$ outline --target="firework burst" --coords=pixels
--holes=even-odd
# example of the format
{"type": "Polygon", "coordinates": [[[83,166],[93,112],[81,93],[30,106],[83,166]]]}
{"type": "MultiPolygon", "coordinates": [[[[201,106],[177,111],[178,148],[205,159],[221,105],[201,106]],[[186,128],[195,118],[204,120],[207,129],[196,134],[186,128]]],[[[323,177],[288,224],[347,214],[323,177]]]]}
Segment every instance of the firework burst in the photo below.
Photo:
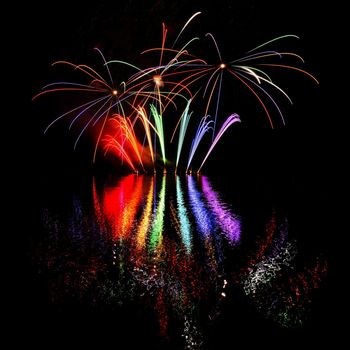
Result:
{"type": "Polygon", "coordinates": [[[157,55],[155,65],[140,68],[131,63],[120,60],[106,60],[101,50],[94,48],[102,60],[104,73],[100,73],[90,66],[83,64],[76,64],[66,61],[58,61],[52,64],[68,66],[81,74],[81,82],[62,81],[46,84],[33,100],[43,95],[60,92],[83,94],[86,102],[77,105],[55,118],[45,129],[45,133],[56,123],[65,118],[70,118],[69,129],[79,123],[80,128],[74,144],[74,150],[87,128],[97,128],[93,158],[94,162],[99,147],[103,148],[106,153],[110,152],[135,171],[156,170],[157,146],[164,171],[168,163],[166,156],[168,144],[172,143],[178,131],[178,140],[175,164],[175,170],[179,167],[180,158],[184,152],[184,145],[193,135],[185,170],[189,171],[198,148],[205,134],[211,133],[211,141],[198,169],[200,171],[218,142],[230,127],[242,119],[234,112],[226,119],[222,117],[221,102],[225,90],[226,76],[236,84],[238,89],[246,90],[261,107],[271,128],[277,124],[276,114],[281,123],[285,126],[285,117],[275,95],[280,95],[292,103],[290,96],[273,80],[270,71],[279,69],[301,73],[318,83],[314,76],[289,61],[304,62],[302,57],[293,52],[281,52],[269,48],[281,40],[298,39],[296,35],[289,34],[277,37],[256,46],[241,57],[234,60],[223,60],[218,43],[210,32],[205,35],[204,42],[212,41],[217,54],[217,61],[212,63],[189,52],[193,42],[200,41],[199,37],[191,38],[177,48],[185,31],[201,12],[196,12],[184,25],[171,46],[167,44],[168,31],[166,25],[162,23],[162,38],[160,47],[151,48],[144,51],[140,55],[157,55]],[[110,69],[112,65],[122,65],[133,69],[134,73],[117,85],[110,69]]]}

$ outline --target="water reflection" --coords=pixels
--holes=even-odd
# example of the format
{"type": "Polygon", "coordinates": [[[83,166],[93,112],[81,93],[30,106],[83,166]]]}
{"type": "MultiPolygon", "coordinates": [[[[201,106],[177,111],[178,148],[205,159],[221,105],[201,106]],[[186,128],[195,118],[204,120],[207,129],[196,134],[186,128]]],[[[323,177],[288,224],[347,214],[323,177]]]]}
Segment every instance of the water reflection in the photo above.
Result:
{"type": "Polygon", "coordinates": [[[137,248],[139,254],[142,250],[143,251],[147,235],[151,222],[152,208],[154,192],[154,179],[150,178],[148,180],[150,184],[149,187],[148,193],[146,199],[146,203],[144,207],[144,211],[140,220],[138,224],[138,227],[136,236],[137,248]]]}
{"type": "Polygon", "coordinates": [[[190,222],[188,217],[188,213],[186,208],[185,203],[183,192],[181,188],[181,182],[179,176],[176,176],[176,189],[177,207],[177,211],[179,219],[180,225],[179,225],[183,243],[185,245],[188,255],[191,251],[191,229],[190,222]]]}
{"type": "Polygon", "coordinates": [[[207,177],[203,176],[202,175],[201,180],[203,193],[211,210],[216,217],[216,221],[219,225],[223,233],[232,244],[235,244],[239,242],[240,235],[241,231],[241,227],[239,218],[232,213],[229,208],[227,204],[221,200],[219,194],[213,190],[207,177]]]}
{"type": "Polygon", "coordinates": [[[251,252],[248,256],[248,260],[246,264],[241,270],[238,283],[242,286],[246,295],[250,297],[252,301],[260,312],[268,318],[273,320],[282,326],[287,328],[302,326],[311,303],[311,293],[319,287],[320,282],[325,276],[327,272],[327,261],[319,257],[314,257],[307,263],[303,266],[298,266],[297,259],[298,255],[297,246],[297,242],[289,234],[288,223],[286,218],[277,218],[276,213],[274,211],[269,222],[266,226],[265,235],[261,239],[257,241],[257,249],[251,252]]]}
{"type": "Polygon", "coordinates": [[[150,234],[150,249],[153,251],[161,248],[163,233],[164,220],[165,202],[165,194],[166,178],[164,175],[162,181],[161,189],[159,193],[158,204],[157,202],[156,212],[153,219],[153,222],[150,234]]]}
{"type": "Polygon", "coordinates": [[[233,288],[239,288],[241,292],[259,312],[283,326],[294,326],[303,323],[305,306],[310,303],[312,292],[320,283],[327,270],[326,262],[317,256],[304,266],[297,261],[298,250],[296,241],[289,234],[287,219],[272,212],[265,230],[257,235],[255,243],[245,248],[245,255],[235,263],[228,263],[229,258],[238,254],[242,244],[241,219],[224,200],[207,177],[163,175],[165,176],[127,175],[114,184],[99,185],[94,178],[91,189],[92,209],[78,197],[74,195],[72,215],[68,218],[44,210],[43,220],[49,236],[38,258],[48,271],[50,297],[54,304],[71,304],[77,303],[97,306],[106,305],[117,307],[134,303],[147,312],[155,313],[159,335],[170,338],[185,349],[200,349],[205,341],[203,327],[218,318],[227,299],[234,303],[233,288]]]}

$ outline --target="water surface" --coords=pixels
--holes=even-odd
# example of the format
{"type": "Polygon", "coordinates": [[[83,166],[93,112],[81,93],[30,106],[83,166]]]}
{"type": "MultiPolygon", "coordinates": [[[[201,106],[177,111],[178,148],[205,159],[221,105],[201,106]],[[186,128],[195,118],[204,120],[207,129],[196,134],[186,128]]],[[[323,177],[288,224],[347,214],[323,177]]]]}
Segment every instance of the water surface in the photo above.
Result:
{"type": "Polygon", "coordinates": [[[288,213],[273,206],[266,206],[255,220],[238,206],[233,206],[208,177],[204,176],[133,175],[105,180],[91,178],[81,191],[69,191],[59,203],[45,202],[42,209],[43,236],[36,248],[34,259],[47,284],[47,302],[54,311],[65,314],[75,309],[77,314],[113,317],[107,324],[114,329],[117,337],[127,334],[138,335],[143,342],[156,348],[193,349],[215,348],[225,332],[226,340],[232,330],[238,339],[251,330],[270,330],[282,333],[286,330],[303,328],[308,319],[312,297],[326,276],[327,262],[321,255],[300,253],[297,237],[290,232],[288,213]]]}

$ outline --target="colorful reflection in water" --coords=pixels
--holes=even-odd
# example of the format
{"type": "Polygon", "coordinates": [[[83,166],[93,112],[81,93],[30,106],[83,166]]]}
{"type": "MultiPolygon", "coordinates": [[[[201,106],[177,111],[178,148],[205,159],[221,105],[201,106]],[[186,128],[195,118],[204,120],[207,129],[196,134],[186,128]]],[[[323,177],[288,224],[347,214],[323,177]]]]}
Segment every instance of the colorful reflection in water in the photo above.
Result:
{"type": "MultiPolygon", "coordinates": [[[[217,296],[217,301],[213,304],[208,304],[207,315],[211,314],[222,297],[219,290],[223,282],[224,268],[220,264],[223,255],[221,242],[230,228],[225,226],[226,222],[218,226],[215,222],[215,212],[206,204],[197,188],[197,181],[191,176],[182,179],[177,175],[175,179],[163,175],[160,181],[156,177],[129,175],[121,180],[119,184],[111,188],[105,188],[99,196],[95,184],[93,189],[95,214],[102,229],[109,227],[114,243],[113,255],[117,258],[120,270],[129,269],[129,279],[125,287],[131,293],[130,282],[134,289],[143,289],[140,295],[151,298],[150,302],[158,315],[160,333],[166,335],[169,325],[169,313],[176,314],[183,324],[184,338],[188,346],[198,347],[201,340],[196,314],[203,311],[198,309],[200,304],[207,298],[210,292],[217,296]],[[195,240],[197,252],[191,251],[195,240]],[[173,185],[167,187],[167,182],[173,185]],[[104,213],[100,212],[104,207],[104,213]]],[[[224,209],[229,222],[239,222],[238,218],[224,209]]],[[[218,200],[215,204],[216,210],[224,210],[218,200]]],[[[235,231],[233,243],[237,243],[239,236],[235,231]]],[[[210,195],[215,195],[214,191],[209,187],[210,195]]],[[[124,287],[119,284],[118,288],[124,287]]]]}
{"type": "Polygon", "coordinates": [[[181,188],[181,182],[179,176],[176,176],[176,191],[177,205],[177,209],[179,220],[179,228],[180,230],[183,243],[186,248],[188,254],[190,254],[191,250],[191,227],[190,222],[188,217],[188,213],[185,204],[183,192],[181,188]]]}
{"type": "Polygon", "coordinates": [[[325,276],[328,269],[327,265],[327,261],[319,257],[313,257],[306,265],[299,267],[298,261],[297,242],[289,237],[288,226],[287,219],[279,220],[274,212],[269,222],[266,226],[266,236],[257,242],[257,249],[248,256],[248,260],[246,264],[239,273],[239,280],[235,282],[242,286],[246,295],[251,297],[258,310],[263,313],[266,317],[275,321],[284,327],[292,327],[301,326],[306,318],[307,311],[310,306],[311,301],[310,297],[313,291],[319,287],[319,283],[325,276]]]}
{"type": "Polygon", "coordinates": [[[243,256],[234,263],[228,259],[241,254],[242,238],[242,218],[231,209],[207,177],[163,175],[159,176],[129,175],[120,179],[117,184],[99,186],[94,178],[91,191],[92,210],[76,196],[73,201],[73,213],[69,219],[59,218],[45,209],[43,218],[48,235],[48,243],[41,253],[40,260],[48,271],[50,296],[53,304],[80,303],[96,306],[105,305],[112,307],[133,303],[156,315],[159,335],[166,338],[174,338],[185,349],[200,349],[205,342],[203,329],[220,317],[226,302],[235,303],[234,291],[240,293],[259,312],[283,327],[294,327],[303,324],[314,289],[318,288],[327,270],[327,262],[319,257],[313,258],[303,265],[298,260],[298,243],[290,236],[287,219],[272,212],[265,230],[257,236],[255,243],[245,248],[243,256]]]}
{"type": "Polygon", "coordinates": [[[241,228],[240,221],[238,217],[234,215],[229,209],[226,203],[221,200],[219,194],[213,190],[207,177],[201,176],[201,181],[203,193],[211,210],[216,217],[216,221],[219,225],[223,233],[232,244],[238,243],[240,238],[241,228]]]}

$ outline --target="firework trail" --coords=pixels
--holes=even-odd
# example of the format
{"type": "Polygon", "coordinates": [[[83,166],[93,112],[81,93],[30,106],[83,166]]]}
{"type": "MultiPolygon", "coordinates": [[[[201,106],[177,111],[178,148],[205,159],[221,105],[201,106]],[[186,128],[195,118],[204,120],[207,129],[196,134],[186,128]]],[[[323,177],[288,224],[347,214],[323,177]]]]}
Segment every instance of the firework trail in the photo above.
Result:
{"type": "Polygon", "coordinates": [[[190,167],[192,160],[200,142],[205,134],[210,130],[212,129],[211,125],[210,124],[214,122],[211,120],[207,120],[209,116],[204,116],[201,120],[195,136],[192,142],[186,171],[188,171],[190,167]]]}
{"type": "MultiPolygon", "coordinates": [[[[229,116],[220,129],[218,133],[212,143],[212,144],[207,153],[198,170],[199,173],[200,171],[208,157],[214,148],[217,143],[230,126],[235,123],[241,121],[238,115],[236,114],[231,114],[233,115],[229,116]]],[[[214,124],[215,126],[215,121],[214,124]]]]}
{"type": "Polygon", "coordinates": [[[223,60],[217,41],[211,33],[204,35],[216,48],[217,62],[211,63],[189,51],[193,43],[201,40],[198,36],[187,39],[177,48],[181,38],[193,20],[199,16],[201,12],[196,12],[184,24],[172,45],[168,46],[167,42],[168,30],[163,22],[161,46],[144,50],[141,55],[156,54],[157,58],[155,63],[149,67],[138,67],[130,62],[114,59],[107,61],[100,49],[95,48],[102,60],[105,73],[100,73],[89,65],[60,61],[54,62],[53,66],[61,65],[69,67],[81,75],[81,81],[59,81],[45,85],[39,93],[34,96],[33,100],[43,95],[60,92],[82,94],[86,101],[72,108],[55,118],[45,129],[44,134],[55,124],[66,117],[70,119],[69,130],[76,126],[80,128],[74,144],[75,150],[81,138],[89,128],[97,128],[93,158],[94,162],[100,145],[106,153],[111,152],[129,166],[132,171],[147,171],[150,163],[155,171],[157,155],[157,139],[159,144],[164,170],[167,164],[166,151],[169,138],[171,143],[178,128],[179,134],[175,165],[175,171],[178,167],[183,147],[187,139],[191,140],[191,135],[187,132],[190,122],[198,125],[194,131],[186,170],[189,170],[198,147],[207,131],[212,131],[209,149],[198,169],[200,171],[219,140],[230,126],[242,120],[234,113],[225,120],[219,118],[222,97],[225,91],[224,85],[230,80],[251,94],[263,110],[272,129],[276,125],[275,112],[284,126],[285,118],[275,94],[283,96],[288,102],[292,103],[291,97],[271,78],[270,71],[278,70],[299,72],[319,84],[317,79],[307,71],[298,67],[294,62],[304,63],[303,58],[294,52],[281,52],[268,47],[282,40],[299,39],[296,35],[288,34],[271,39],[246,52],[243,56],[233,60],[223,60]],[[134,72],[117,85],[110,68],[112,64],[131,68],[134,72]],[[200,106],[204,103],[204,112],[189,111],[190,106],[200,106]],[[178,119],[172,133],[168,131],[169,125],[175,125],[167,118],[174,118],[178,119]],[[183,113],[178,117],[178,108],[186,103],[183,113]],[[204,116],[199,122],[192,115],[204,116]],[[174,108],[168,111],[170,105],[174,108]]]}

